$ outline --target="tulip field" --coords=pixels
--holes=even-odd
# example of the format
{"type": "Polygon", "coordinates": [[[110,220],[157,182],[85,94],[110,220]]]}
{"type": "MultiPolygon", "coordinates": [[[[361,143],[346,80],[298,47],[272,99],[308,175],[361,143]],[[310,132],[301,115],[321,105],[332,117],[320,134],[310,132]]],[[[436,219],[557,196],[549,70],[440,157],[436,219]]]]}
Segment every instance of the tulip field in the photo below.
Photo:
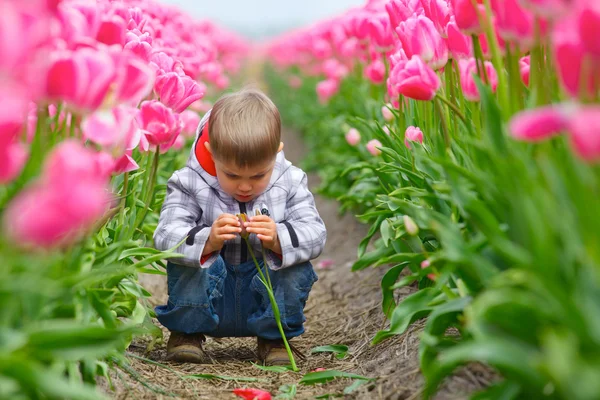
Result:
{"type": "MultiPolygon", "coordinates": [[[[300,166],[322,178],[313,192],[338,201],[340,213],[351,213],[368,231],[358,246],[351,267],[336,266],[336,276],[351,283],[354,275],[373,269],[380,271],[378,314],[386,321],[368,340],[373,349],[387,344],[419,323],[418,360],[424,386],[412,398],[435,398],[443,383],[464,366],[481,365],[495,377],[485,387],[469,395],[474,399],[600,399],[600,50],[600,3],[595,0],[367,0],[364,5],[257,44],[209,21],[198,20],[157,0],[0,0],[0,273],[0,399],[87,398],[110,398],[119,370],[135,376],[125,353],[141,337],[150,346],[165,346],[150,301],[153,294],[138,281],[139,274],[165,275],[166,258],[177,258],[176,248],[162,252],[154,249],[152,239],[171,173],[184,166],[201,117],[220,95],[258,79],[280,110],[284,126],[298,133],[308,149],[300,166]]],[[[241,385],[222,391],[219,398],[276,399],[307,398],[291,384],[278,391],[259,390],[261,380],[241,385]]],[[[322,384],[339,376],[362,384],[378,378],[322,369],[287,373],[298,383],[322,384]]],[[[318,397],[385,398],[349,387],[343,392],[318,397]]]]}

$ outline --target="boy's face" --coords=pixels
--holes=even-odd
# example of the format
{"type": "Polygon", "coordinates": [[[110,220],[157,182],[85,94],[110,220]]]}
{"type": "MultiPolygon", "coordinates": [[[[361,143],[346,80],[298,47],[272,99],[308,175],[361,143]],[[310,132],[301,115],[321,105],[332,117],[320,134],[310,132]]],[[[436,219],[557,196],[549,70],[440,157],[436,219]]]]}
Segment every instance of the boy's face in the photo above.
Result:
{"type": "MultiPolygon", "coordinates": [[[[222,189],[229,195],[238,201],[243,202],[247,202],[257,197],[264,192],[268,185],[276,162],[276,157],[255,166],[241,168],[234,162],[224,162],[214,159],[217,178],[222,189]]],[[[205,143],[206,149],[211,153],[210,143],[205,143]]],[[[277,151],[280,152],[284,146],[282,141],[277,151]]]]}
{"type": "Polygon", "coordinates": [[[217,178],[222,189],[228,194],[240,202],[247,202],[255,198],[264,192],[268,185],[275,165],[275,159],[253,167],[241,168],[232,162],[226,163],[215,160],[217,178]]]}

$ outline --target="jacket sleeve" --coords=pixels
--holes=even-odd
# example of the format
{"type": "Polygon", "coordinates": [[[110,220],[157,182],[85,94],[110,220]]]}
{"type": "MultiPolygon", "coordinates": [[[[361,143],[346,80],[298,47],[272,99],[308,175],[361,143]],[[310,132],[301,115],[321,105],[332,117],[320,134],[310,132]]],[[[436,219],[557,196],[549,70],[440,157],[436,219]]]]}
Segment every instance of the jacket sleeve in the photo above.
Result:
{"type": "Polygon", "coordinates": [[[325,245],[326,239],[326,227],[316,208],[313,196],[307,186],[307,177],[304,172],[301,180],[294,190],[288,195],[284,220],[277,223],[277,233],[283,254],[278,255],[270,251],[266,252],[267,264],[270,269],[276,270],[312,260],[320,255],[325,245]]]}
{"type": "Polygon", "coordinates": [[[218,252],[213,253],[208,259],[201,263],[202,252],[210,234],[210,226],[199,226],[198,222],[202,215],[202,210],[194,197],[183,183],[176,171],[167,183],[167,194],[161,210],[158,224],[154,234],[154,245],[159,250],[164,251],[173,248],[184,239],[186,240],[173,251],[183,255],[183,258],[173,258],[168,261],[189,267],[208,268],[218,258],[218,252]]]}

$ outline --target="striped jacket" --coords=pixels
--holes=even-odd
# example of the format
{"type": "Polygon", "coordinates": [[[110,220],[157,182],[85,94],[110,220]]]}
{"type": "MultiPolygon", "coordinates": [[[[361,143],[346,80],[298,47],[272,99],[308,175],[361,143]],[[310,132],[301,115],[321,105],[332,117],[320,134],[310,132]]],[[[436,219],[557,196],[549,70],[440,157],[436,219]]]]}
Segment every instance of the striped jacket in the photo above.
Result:
{"type": "MultiPolygon", "coordinates": [[[[254,215],[254,210],[258,209],[270,216],[276,223],[282,254],[278,255],[268,250],[265,252],[267,265],[274,270],[298,264],[318,257],[324,248],[326,237],[326,228],[315,206],[314,198],[307,186],[307,176],[302,170],[292,165],[285,157],[283,151],[278,153],[273,173],[268,186],[264,193],[247,203],[238,202],[222,190],[214,173],[210,173],[201,165],[199,152],[208,134],[205,126],[210,112],[204,116],[198,127],[189,158],[185,167],[173,173],[167,184],[167,195],[163,204],[154,237],[155,247],[160,250],[170,249],[186,238],[185,242],[176,248],[176,252],[182,254],[184,258],[172,258],[172,262],[190,267],[209,268],[220,254],[214,253],[208,257],[201,256],[213,222],[222,213],[254,215]]],[[[235,239],[226,241],[221,253],[225,261],[234,265],[250,260],[246,243],[239,236],[235,239]]],[[[252,233],[249,239],[256,258],[262,258],[260,240],[252,233]]]]}

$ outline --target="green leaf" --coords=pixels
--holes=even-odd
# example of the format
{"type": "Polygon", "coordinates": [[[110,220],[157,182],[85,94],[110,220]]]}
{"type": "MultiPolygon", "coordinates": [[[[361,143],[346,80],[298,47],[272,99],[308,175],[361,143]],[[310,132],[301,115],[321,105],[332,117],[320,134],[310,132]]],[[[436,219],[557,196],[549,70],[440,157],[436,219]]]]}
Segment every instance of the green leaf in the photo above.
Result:
{"type": "Polygon", "coordinates": [[[10,377],[20,382],[22,388],[30,394],[29,398],[39,398],[40,393],[44,398],[66,398],[80,400],[102,400],[107,398],[97,391],[93,386],[69,381],[62,375],[53,371],[52,369],[39,366],[32,362],[13,359],[8,361],[6,365],[0,366],[0,374],[10,377]]]}
{"type": "Polygon", "coordinates": [[[375,250],[365,254],[352,265],[352,271],[356,271],[364,269],[376,263],[383,258],[390,254],[394,252],[393,248],[384,247],[380,247],[375,250]]]}
{"type": "Polygon", "coordinates": [[[346,357],[348,352],[348,346],[344,345],[323,345],[325,346],[320,346],[316,347],[311,350],[311,353],[315,353],[328,352],[334,353],[335,357],[339,359],[342,359],[346,357]]]}
{"type": "Polygon", "coordinates": [[[371,239],[375,234],[379,228],[379,225],[385,220],[385,216],[380,215],[372,225],[369,230],[366,236],[360,241],[358,248],[358,258],[362,258],[371,239]]]}
{"type": "Polygon", "coordinates": [[[55,357],[75,361],[87,357],[95,357],[104,355],[113,350],[126,334],[134,332],[132,328],[119,330],[109,329],[99,326],[83,326],[78,321],[64,320],[65,321],[56,320],[42,323],[38,327],[29,329],[29,339],[27,345],[30,351],[40,357],[51,359],[55,357]]]}
{"type": "Polygon", "coordinates": [[[380,226],[380,229],[381,237],[383,241],[385,246],[388,247],[391,235],[392,230],[388,219],[384,219],[386,220],[383,220],[380,226]]]}
{"type": "Polygon", "coordinates": [[[434,308],[433,302],[436,297],[440,295],[440,290],[435,288],[430,287],[411,294],[401,301],[393,312],[389,329],[379,331],[372,340],[372,344],[377,344],[384,340],[396,335],[404,333],[410,324],[415,321],[428,315],[434,308]]]}
{"type": "Polygon", "coordinates": [[[118,259],[118,260],[122,260],[129,257],[135,257],[152,255],[159,254],[162,252],[158,250],[153,248],[138,247],[134,247],[136,248],[131,248],[123,251],[120,255],[118,259]]]}
{"type": "Polygon", "coordinates": [[[296,396],[297,390],[297,386],[296,384],[292,384],[290,385],[286,384],[279,387],[277,397],[276,395],[275,399],[280,400],[292,400],[296,396]]]}
{"type": "Polygon", "coordinates": [[[445,334],[448,329],[457,325],[459,317],[461,316],[465,308],[473,300],[469,297],[461,297],[449,301],[437,307],[429,316],[426,323],[423,335],[428,335],[428,342],[421,340],[420,349],[420,362],[422,371],[426,375],[430,368],[435,362],[439,352],[439,347],[446,348],[456,343],[455,341],[447,341],[445,334]]]}
{"type": "Polygon", "coordinates": [[[391,318],[392,313],[396,305],[394,298],[394,291],[392,287],[396,282],[401,273],[408,264],[409,263],[404,263],[394,266],[388,270],[384,276],[381,281],[382,297],[382,310],[388,319],[391,318]]]}
{"type": "Polygon", "coordinates": [[[310,372],[303,376],[299,383],[306,385],[312,385],[325,383],[333,380],[339,378],[347,378],[365,380],[372,380],[374,379],[355,374],[341,371],[333,370],[328,370],[326,371],[310,372]]]}
{"type": "Polygon", "coordinates": [[[266,366],[254,363],[252,363],[252,365],[261,370],[271,372],[282,373],[286,373],[292,371],[292,368],[289,366],[266,366]]]}
{"type": "Polygon", "coordinates": [[[517,400],[521,398],[521,390],[520,385],[514,382],[510,381],[505,381],[492,385],[484,390],[476,393],[469,400],[517,400]]]}
{"type": "Polygon", "coordinates": [[[506,376],[514,380],[522,382],[541,391],[547,381],[541,374],[537,367],[539,356],[535,348],[521,343],[513,338],[505,338],[486,336],[473,341],[462,343],[443,352],[439,356],[426,377],[426,387],[424,392],[425,396],[431,396],[444,378],[452,373],[455,368],[468,362],[482,362],[495,367],[506,376]]]}
{"type": "Polygon", "coordinates": [[[508,152],[506,138],[503,129],[504,125],[501,111],[495,98],[491,90],[488,86],[483,84],[481,80],[478,76],[474,76],[474,80],[478,88],[481,97],[482,113],[484,120],[484,130],[489,141],[499,154],[501,156],[505,156],[508,152]]]}
{"type": "Polygon", "coordinates": [[[344,388],[343,393],[344,395],[348,395],[352,393],[361,386],[367,382],[366,380],[355,380],[352,384],[344,388]]]}

